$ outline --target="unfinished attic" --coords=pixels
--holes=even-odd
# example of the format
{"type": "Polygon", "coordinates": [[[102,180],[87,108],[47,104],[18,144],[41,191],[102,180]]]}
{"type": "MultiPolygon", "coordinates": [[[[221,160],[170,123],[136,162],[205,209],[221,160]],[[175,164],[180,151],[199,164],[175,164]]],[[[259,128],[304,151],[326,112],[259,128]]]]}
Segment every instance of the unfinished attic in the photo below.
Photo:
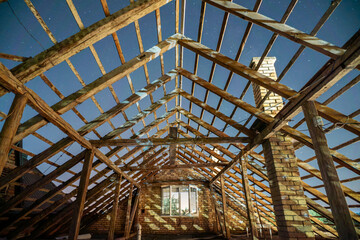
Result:
{"type": "Polygon", "coordinates": [[[275,239],[360,239],[360,77],[360,5],[358,1],[325,0],[315,1],[281,0],[187,0],[62,0],[56,1],[0,0],[0,239],[275,239]]]}

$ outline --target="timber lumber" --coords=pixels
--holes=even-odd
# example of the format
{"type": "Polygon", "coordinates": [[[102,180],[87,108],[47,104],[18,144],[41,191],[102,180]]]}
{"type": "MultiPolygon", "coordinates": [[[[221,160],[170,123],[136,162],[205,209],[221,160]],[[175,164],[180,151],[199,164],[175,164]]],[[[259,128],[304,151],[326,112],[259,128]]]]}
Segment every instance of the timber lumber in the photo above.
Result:
{"type": "Polygon", "coordinates": [[[191,168],[189,169],[196,168],[205,168],[222,167],[226,165],[226,163],[206,163],[202,164],[182,164],[170,165],[166,166],[162,165],[151,167],[144,166],[138,167],[133,167],[121,168],[122,171],[140,171],[138,170],[149,171],[159,170],[168,169],[178,169],[191,168]]]}
{"type": "MultiPolygon", "coordinates": [[[[115,69],[75,92],[71,94],[52,106],[53,110],[60,114],[62,114],[72,109],[77,105],[83,102],[94,95],[137,69],[147,62],[157,57],[157,53],[152,49],[157,49],[161,52],[164,52],[172,48],[176,45],[177,35],[174,35],[150,49],[145,53],[141,54],[115,69]]],[[[47,122],[41,115],[37,115],[20,125],[18,132],[13,142],[17,142],[38,129],[47,124],[47,122]]],[[[162,86],[161,82],[166,82],[174,78],[176,74],[174,70],[169,72],[139,91],[137,96],[132,95],[128,98],[129,103],[137,99],[136,98],[142,99],[147,94],[154,91],[160,86],[162,86]],[[152,87],[156,86],[155,89],[152,87]]],[[[125,104],[124,100],[122,103],[125,104]]]]}
{"type": "MultiPolygon", "coordinates": [[[[111,187],[113,183],[112,178],[116,177],[116,173],[111,174],[108,178],[104,180],[92,189],[89,192],[89,197],[87,197],[87,201],[93,199],[92,201],[97,201],[101,195],[101,191],[103,191],[107,188],[111,187]]],[[[46,221],[44,222],[45,226],[38,230],[36,230],[36,234],[32,235],[33,239],[40,235],[46,231],[50,228],[56,223],[58,219],[63,220],[63,218],[67,217],[67,215],[61,210],[57,215],[52,217],[52,220],[46,221]]],[[[71,210],[72,208],[73,203],[66,207],[65,206],[65,210],[68,211],[69,207],[71,210]]],[[[93,209],[94,206],[91,206],[91,209],[86,209],[84,210],[84,214],[85,214],[90,211],[89,210],[93,209]]],[[[133,175],[134,178],[140,174],[141,173],[136,173],[138,174],[133,175]]],[[[111,194],[105,196],[108,198],[113,193],[109,193],[111,194]]],[[[68,218],[66,218],[66,222],[67,221],[71,220],[68,218]]],[[[41,223],[37,225],[43,226],[43,224],[41,223]]],[[[98,203],[102,203],[102,201],[98,201],[98,203]]],[[[31,224],[35,224],[32,221],[31,224]]],[[[92,177],[91,182],[93,179],[92,177]]]]}
{"type": "Polygon", "coordinates": [[[132,228],[135,216],[137,214],[139,201],[141,192],[141,189],[137,189],[139,190],[136,192],[137,196],[136,194],[135,198],[131,212],[129,222],[129,226],[128,231],[125,235],[128,239],[130,236],[131,228],[132,228]]]}
{"type": "Polygon", "coordinates": [[[222,0],[203,0],[203,1],[221,9],[234,15],[265,28],[291,40],[313,49],[326,55],[332,58],[335,58],[344,54],[345,50],[341,48],[327,42],[316,37],[305,33],[287,25],[283,23],[278,22],[255,11],[253,11],[230,1],[222,0]]]}
{"type": "MultiPolygon", "coordinates": [[[[183,109],[179,108],[180,113],[184,114],[186,117],[192,120],[197,123],[201,126],[210,131],[216,135],[220,137],[228,137],[228,135],[209,124],[183,109]]],[[[213,147],[217,148],[221,151],[223,152],[227,155],[232,159],[237,156],[228,150],[220,145],[216,144],[212,144],[213,147]]],[[[213,156],[217,158],[222,160],[224,162],[228,162],[227,160],[217,154],[213,151],[208,151],[206,146],[204,146],[198,145],[213,156]]],[[[265,174],[261,168],[257,166],[253,166],[253,168],[257,175],[258,175],[263,178],[265,177],[265,174]]],[[[194,134],[198,135],[198,131],[197,130],[193,130],[190,126],[186,125],[182,122],[179,121],[179,124],[192,131],[194,134]]],[[[244,146],[240,143],[232,145],[241,150],[244,146]]],[[[250,155],[256,158],[258,158],[258,157],[256,153],[252,151],[250,155]]]]}
{"type": "MultiPolygon", "coordinates": [[[[237,198],[244,199],[244,195],[242,194],[236,189],[229,184],[225,183],[226,188],[225,189],[228,194],[233,195],[234,192],[238,195],[234,198],[237,198]]],[[[211,178],[215,176],[217,172],[215,168],[214,171],[209,171],[205,168],[204,171],[200,171],[196,169],[194,170],[196,170],[202,175],[208,179],[211,180],[211,178]],[[205,175],[205,173],[207,174],[209,175],[205,175]]],[[[271,216],[266,213],[268,212],[263,209],[261,210],[266,214],[261,213],[262,217],[265,218],[266,221],[270,222],[274,225],[276,225],[275,221],[273,220],[274,216],[271,216]]],[[[187,153],[192,158],[185,157],[187,161],[191,162],[189,163],[194,163],[193,159],[197,159],[197,161],[202,162],[204,162],[203,161],[197,158],[192,154],[188,152],[187,153]]],[[[229,181],[231,184],[237,188],[238,186],[237,182],[232,181],[231,178],[225,177],[225,180],[229,181]]],[[[244,217],[244,219],[247,219],[246,215],[247,217],[246,210],[241,213],[244,217]]],[[[195,151],[198,155],[200,153],[196,151],[195,151]]],[[[182,160],[182,157],[178,159],[182,160]]],[[[188,162],[184,161],[182,162],[186,163],[188,162]]],[[[209,185],[212,186],[216,186],[214,185],[209,185]]]]}
{"type": "Polygon", "coordinates": [[[216,230],[217,232],[221,231],[220,218],[220,213],[218,212],[216,198],[215,200],[216,196],[212,185],[210,185],[210,187],[211,201],[214,207],[215,215],[215,220],[216,230]]]}
{"type": "MultiPolygon", "coordinates": [[[[223,90],[194,75],[183,69],[178,69],[179,74],[183,75],[189,79],[197,83],[204,88],[209,90],[233,104],[249,113],[255,116],[266,123],[270,125],[274,122],[275,119],[261,110],[237,98],[223,90]]],[[[331,150],[331,153],[335,161],[358,174],[360,174],[360,165],[352,161],[345,156],[337,152],[338,151],[331,150]]],[[[284,126],[281,130],[296,140],[302,143],[311,148],[313,148],[312,142],[310,138],[306,135],[299,131],[289,126],[284,126]]],[[[263,139],[261,134],[255,137],[252,143],[248,144],[245,150],[239,154],[237,158],[229,165],[228,169],[223,169],[224,172],[231,168],[238,161],[239,157],[245,155],[257,146],[263,139]]]]}
{"type": "MultiPolygon", "coordinates": [[[[169,155],[170,163],[171,165],[175,164],[176,158],[176,148],[177,148],[176,144],[170,144],[169,149],[169,155]]],[[[170,141],[175,141],[176,143],[176,139],[178,138],[178,128],[176,127],[170,127],[169,130],[169,134],[168,136],[170,141]]]]}
{"type": "Polygon", "coordinates": [[[0,53],[0,58],[6,59],[19,62],[22,62],[28,59],[27,57],[18,56],[10,54],[2,53],[0,53]]]}
{"type": "MultiPolygon", "coordinates": [[[[271,133],[280,129],[293,117],[298,113],[302,103],[308,100],[314,100],[327,89],[333,85],[353,69],[360,63],[360,36],[357,36],[355,42],[351,45],[349,47],[344,54],[339,57],[334,61],[332,60],[325,64],[323,68],[318,71],[301,92],[297,92],[285,85],[279,83],[268,77],[225,56],[224,55],[190,39],[185,37],[178,41],[179,44],[222,66],[239,75],[287,99],[292,99],[280,112],[278,116],[282,116],[264,130],[261,137],[267,137],[266,132],[270,132],[271,133]]],[[[331,114],[330,108],[326,107],[323,111],[326,113],[322,115],[329,121],[334,121],[334,116],[328,114],[331,114]]],[[[349,118],[348,123],[358,122],[349,118]]],[[[182,74],[183,69],[178,68],[178,72],[182,74]]],[[[356,124],[347,124],[350,126],[356,124]]],[[[344,118],[337,118],[337,120],[342,119],[344,118]]]]}
{"type": "Polygon", "coordinates": [[[224,177],[222,176],[220,181],[221,187],[221,191],[223,211],[223,218],[224,222],[225,236],[228,240],[229,239],[231,238],[230,234],[229,223],[227,212],[227,205],[225,189],[224,181],[224,177]]]}
{"type": "MultiPolygon", "coordinates": [[[[322,180],[321,176],[316,169],[310,166],[310,165],[299,160],[298,162],[299,166],[308,172],[312,174],[321,180],[322,180]]],[[[310,186],[303,182],[302,184],[305,190],[314,195],[314,194],[328,204],[328,198],[315,189],[310,187],[310,186]]],[[[347,196],[351,197],[354,201],[360,201],[359,194],[355,192],[349,188],[343,185],[341,185],[343,189],[347,196]]],[[[196,135],[201,137],[203,135],[197,131],[184,123],[180,121],[180,125],[186,128],[196,135]]],[[[265,180],[268,181],[267,176],[256,170],[253,165],[248,163],[248,167],[254,172],[256,173],[265,180]]],[[[236,158],[236,154],[232,154],[222,148],[218,146],[214,146],[227,155],[232,158],[236,158]]],[[[252,178],[252,182],[253,182],[263,189],[270,193],[270,189],[263,185],[262,187],[260,182],[252,178]]],[[[352,215],[353,220],[358,222],[360,218],[355,213],[351,212],[351,217],[352,215]]],[[[203,123],[199,123],[193,116],[189,118],[197,122],[202,126],[206,128],[207,127],[203,123]]],[[[234,170],[240,174],[241,172],[235,165],[234,170]]],[[[316,211],[319,212],[317,208],[312,208],[316,211]]],[[[268,198],[270,202],[272,204],[271,198],[268,198]]],[[[332,216],[329,220],[333,221],[332,216]]],[[[228,172],[229,176],[232,173],[228,172]]],[[[197,153],[201,155],[200,151],[197,153]]],[[[196,157],[193,154],[192,157],[196,157]]],[[[209,152],[210,154],[214,153],[209,152]]],[[[242,181],[236,180],[240,182],[242,181]]],[[[205,158],[206,160],[206,155],[205,158]]]]}
{"type": "Polygon", "coordinates": [[[337,229],[340,239],[358,239],[354,224],[351,218],[348,206],[342,189],[340,185],[340,181],[334,164],[330,152],[324,132],[316,123],[316,118],[318,115],[314,102],[308,101],[303,106],[303,111],[313,143],[315,147],[315,151],[322,178],[324,179],[325,190],[326,190],[337,229]]]}
{"type": "MultiPolygon", "coordinates": [[[[10,226],[18,221],[24,216],[25,216],[49,199],[74,182],[80,177],[80,172],[71,178],[67,181],[60,185],[55,189],[51,191],[38,200],[32,205],[28,209],[24,209],[17,217],[10,221],[6,228],[6,229],[10,226]]],[[[115,164],[119,164],[123,161],[132,156],[142,148],[140,147],[136,147],[126,154],[119,160],[115,161],[115,164]]],[[[7,204],[3,206],[4,212],[10,210],[11,206],[12,206],[22,200],[24,198],[17,198],[11,199],[7,204]]],[[[77,156],[75,160],[70,160],[61,167],[67,168],[65,167],[70,167],[80,161],[84,155],[84,152],[83,152],[77,156]]],[[[95,181],[103,175],[110,171],[110,168],[105,168],[91,180],[95,181]]],[[[23,196],[26,196],[37,187],[31,186],[19,195],[23,196]]],[[[107,157],[111,158],[114,154],[122,149],[118,147],[106,154],[107,157]]],[[[132,162],[139,160],[144,154],[140,154],[140,155],[133,159],[132,162]]],[[[163,151],[159,151],[150,157],[149,160],[150,160],[157,155],[163,151]]],[[[94,163],[94,168],[101,164],[99,160],[94,163]]],[[[45,179],[41,179],[43,180],[37,181],[41,186],[45,180],[45,179]]],[[[134,135],[133,138],[139,137],[139,135],[134,135]]],[[[53,172],[48,175],[54,176],[53,172]]],[[[151,128],[148,128],[147,131],[151,130],[151,128]]],[[[145,134],[144,130],[141,134],[145,134]]],[[[46,179],[51,180],[51,177],[46,179]]],[[[161,134],[161,131],[158,133],[161,134]]]]}
{"type": "Polygon", "coordinates": [[[17,94],[14,99],[2,129],[0,133],[0,177],[2,174],[2,172],[8,160],[8,156],[13,140],[22,117],[23,112],[26,105],[27,100],[26,96],[17,94]]]}
{"type": "Polygon", "coordinates": [[[161,139],[155,138],[128,139],[104,140],[90,140],[90,142],[94,147],[111,146],[147,146],[168,145],[172,144],[177,145],[185,145],[204,144],[208,144],[219,143],[217,144],[226,143],[245,143],[250,141],[250,139],[246,137],[224,137],[220,138],[214,137],[210,137],[206,138],[180,138],[176,139],[170,138],[161,139]]]}
{"type": "MultiPolygon", "coordinates": [[[[65,197],[49,207],[40,213],[36,218],[37,219],[32,219],[31,223],[27,222],[20,225],[16,230],[16,232],[21,232],[27,228],[33,225],[45,217],[53,211],[63,204],[67,202],[67,200],[74,196],[76,193],[75,189],[74,191],[67,195],[65,197]]],[[[122,160],[123,161],[132,156],[142,148],[140,147],[136,147],[131,151],[126,154],[120,159],[116,161],[115,160],[115,164],[120,164],[122,160]]],[[[107,167],[107,168],[104,169],[90,180],[90,183],[93,183],[99,179],[111,170],[111,169],[107,167]]],[[[121,150],[123,148],[116,148],[106,154],[109,158],[115,154],[116,152],[121,150]]],[[[66,182],[74,181],[78,178],[80,173],[76,175],[70,180],[70,179],[66,182]]],[[[145,134],[144,130],[138,135],[133,135],[134,138],[141,136],[141,134],[145,134]]],[[[57,192],[62,191],[60,190],[68,186],[63,184],[62,188],[58,189],[57,188],[57,192]]],[[[157,134],[162,135],[165,131],[166,129],[158,132],[157,134]]],[[[104,181],[99,184],[104,187],[103,183],[104,184],[107,184],[106,183],[105,179],[104,181]]],[[[136,157],[136,161],[140,159],[140,155],[136,157]]],[[[147,131],[151,131],[151,128],[148,128],[147,131]]],[[[32,209],[36,208],[36,205],[31,207],[34,208],[32,209]]],[[[16,219],[19,220],[21,216],[20,216],[16,219]]],[[[47,196],[47,198],[51,198],[51,196],[47,196]]],[[[95,168],[97,165],[92,166],[95,168]]],[[[156,156],[157,154],[158,153],[153,154],[156,156]]],[[[100,165],[100,161],[96,161],[99,163],[100,165]]],[[[46,201],[42,199],[43,200],[42,202],[46,201]]],[[[27,213],[29,212],[28,210],[27,213]]]]}
{"type": "Polygon", "coordinates": [[[71,222],[69,234],[69,238],[72,239],[76,240],[78,237],[79,232],[80,228],[81,220],[85,203],[87,191],[89,183],[89,180],[92,168],[92,164],[94,156],[94,152],[91,150],[87,150],[85,154],[85,158],[81,174],[80,181],[79,185],[76,199],[74,203],[74,207],[72,220],[71,222]]]}
{"type": "Polygon", "coordinates": [[[49,183],[54,179],[62,174],[67,170],[71,168],[77,164],[82,160],[83,160],[85,156],[86,150],[80,153],[76,156],[70,160],[63,164],[61,166],[42,178],[27,187],[22,191],[18,194],[12,198],[0,207],[0,216],[4,215],[6,213],[20,203],[28,196],[40,188],[40,187],[49,183]]]}
{"type": "MultiPolygon", "coordinates": [[[[105,112],[96,118],[92,121],[86,124],[78,130],[79,134],[85,135],[95,129],[107,120],[107,119],[115,117],[118,113],[122,112],[132,105],[138,102],[142,98],[139,97],[154,91],[159,87],[172,79],[175,75],[171,71],[167,74],[153,82],[129,97],[119,104],[105,112]]],[[[53,145],[49,148],[34,157],[23,165],[18,167],[5,176],[0,179],[0,189],[1,189],[11,182],[15,181],[29,171],[39,165],[47,159],[55,155],[59,151],[64,148],[70,145],[74,141],[68,137],[61,140],[53,145]]],[[[120,134],[126,130],[131,126],[135,125],[138,121],[142,119],[152,112],[152,110],[157,110],[156,104],[149,107],[139,114],[137,118],[132,119],[118,128],[117,134],[120,134]]],[[[165,96],[162,100],[168,100],[165,96]]]]}
{"type": "MultiPolygon", "coordinates": [[[[164,104],[175,98],[177,94],[177,90],[175,90],[170,93],[166,95],[162,98],[150,106],[139,113],[134,117],[121,126],[113,130],[107,134],[101,139],[106,140],[108,140],[114,138],[114,137],[119,135],[124,132],[124,129],[128,129],[130,127],[134,126],[137,122],[146,117],[150,114],[154,112],[158,109],[164,104]]],[[[172,71],[168,72],[169,76],[172,76],[169,80],[173,79],[174,75],[171,75],[172,71]]],[[[164,84],[169,81],[164,81],[162,85],[164,85],[164,84]]],[[[156,81],[152,83],[158,83],[158,80],[156,80],[156,81]]],[[[140,95],[141,93],[139,92],[135,95],[140,95]]]]}
{"type": "Polygon", "coordinates": [[[181,89],[180,88],[179,92],[181,96],[187,99],[192,103],[194,103],[200,107],[204,109],[220,119],[233,127],[239,131],[244,133],[245,134],[250,137],[254,137],[255,133],[251,130],[240,124],[234,120],[217,110],[213,108],[207,104],[198,99],[192,95],[181,89]]]}
{"type": "Polygon", "coordinates": [[[125,234],[125,238],[127,238],[129,237],[131,225],[130,224],[130,219],[133,196],[133,189],[134,185],[132,184],[131,184],[129,192],[128,200],[127,205],[126,215],[125,224],[125,231],[124,229],[125,234]]]}
{"type": "Polygon", "coordinates": [[[251,235],[251,239],[256,240],[254,239],[258,239],[257,236],[257,232],[255,218],[255,213],[252,201],[251,193],[249,185],[247,170],[246,161],[247,163],[247,158],[241,158],[240,161],[241,170],[242,178],[242,182],[245,199],[247,210],[248,219],[250,228],[251,235]]]}
{"type": "MultiPolygon", "coordinates": [[[[56,126],[66,134],[85,148],[92,149],[91,143],[83,137],[68,123],[63,119],[43,100],[33,91],[18,80],[14,77],[8,69],[0,63],[0,83],[4,86],[17,94],[26,94],[27,97],[32,106],[45,118],[56,126]]],[[[113,170],[119,174],[123,174],[124,177],[135,185],[139,186],[136,182],[124,173],[109,159],[98,149],[94,149],[94,153],[101,161],[107,165],[113,170]]]]}
{"type": "MultiPolygon", "coordinates": [[[[23,83],[25,83],[54,66],[60,63],[86,48],[116,31],[132,23],[142,17],[166,4],[169,0],[141,0],[135,2],[98,22],[86,28],[74,35],[66,39],[34,57],[27,60],[23,63],[11,70],[17,79],[23,83]]],[[[4,89],[0,89],[0,96],[4,95],[7,91],[4,89]]]]}

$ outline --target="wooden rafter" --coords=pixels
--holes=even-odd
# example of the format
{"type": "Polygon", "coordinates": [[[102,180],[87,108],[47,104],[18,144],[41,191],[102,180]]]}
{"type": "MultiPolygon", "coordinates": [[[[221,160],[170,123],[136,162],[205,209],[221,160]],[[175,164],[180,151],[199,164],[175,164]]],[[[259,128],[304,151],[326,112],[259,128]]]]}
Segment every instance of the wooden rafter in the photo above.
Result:
{"type": "Polygon", "coordinates": [[[153,138],[132,139],[108,140],[90,140],[93,146],[97,147],[106,146],[146,146],[169,145],[192,145],[196,144],[229,143],[245,143],[250,141],[250,139],[246,137],[225,137],[223,138],[209,137],[207,138],[180,138],[176,139],[168,138],[163,139],[153,138]]]}
{"type": "Polygon", "coordinates": [[[287,25],[283,23],[280,23],[274,20],[259,13],[250,10],[242,6],[227,0],[202,0],[208,3],[221,9],[253,23],[263,27],[280,35],[320,52],[332,58],[335,58],[342,55],[346,51],[343,49],[338,47],[318,38],[305,33],[287,25]]]}
{"type": "MultiPolygon", "coordinates": [[[[116,31],[124,27],[145,15],[159,8],[169,1],[163,0],[153,0],[149,1],[141,0],[124,8],[100,21],[94,24],[74,35],[55,45],[49,49],[26,61],[13,69],[12,72],[15,76],[18,79],[23,83],[25,83],[54,66],[94,43],[116,31]]],[[[4,95],[7,91],[3,87],[0,91],[0,95],[4,95]]]]}

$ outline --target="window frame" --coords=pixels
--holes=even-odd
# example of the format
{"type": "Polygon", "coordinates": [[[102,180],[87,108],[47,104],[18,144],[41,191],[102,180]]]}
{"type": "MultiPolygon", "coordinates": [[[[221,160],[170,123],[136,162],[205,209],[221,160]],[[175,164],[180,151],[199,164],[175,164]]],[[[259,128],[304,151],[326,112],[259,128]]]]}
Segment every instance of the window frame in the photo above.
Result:
{"type": "Polygon", "coordinates": [[[186,185],[162,185],[161,188],[161,216],[168,217],[198,217],[199,215],[199,199],[198,201],[199,195],[199,189],[200,188],[195,185],[190,184],[186,185]],[[182,205],[181,204],[181,190],[180,192],[181,187],[187,187],[188,189],[188,205],[189,213],[185,215],[182,214],[181,209],[182,205]],[[179,188],[179,215],[173,215],[172,212],[172,189],[174,188],[179,188]],[[169,214],[165,214],[164,211],[164,206],[163,201],[164,197],[164,193],[163,189],[169,187],[169,214]],[[192,203],[191,196],[191,188],[193,188],[197,190],[195,192],[196,194],[195,200],[196,204],[196,213],[191,213],[191,207],[192,203]]]}

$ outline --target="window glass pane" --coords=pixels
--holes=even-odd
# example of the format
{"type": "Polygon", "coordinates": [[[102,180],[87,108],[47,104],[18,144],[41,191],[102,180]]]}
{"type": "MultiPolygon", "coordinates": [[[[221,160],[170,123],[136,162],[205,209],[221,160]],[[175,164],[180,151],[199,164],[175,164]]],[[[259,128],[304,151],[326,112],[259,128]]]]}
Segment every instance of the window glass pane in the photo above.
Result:
{"type": "Polygon", "coordinates": [[[179,196],[179,187],[172,186],[171,197],[171,215],[180,215],[179,196]]]}
{"type": "Polygon", "coordinates": [[[167,215],[171,214],[170,213],[170,187],[163,187],[162,190],[162,214],[167,215]]]}
{"type": "Polygon", "coordinates": [[[190,189],[190,213],[192,214],[196,214],[197,212],[197,189],[192,187],[190,189]]]}
{"type": "Polygon", "coordinates": [[[180,190],[181,198],[181,215],[189,215],[189,190],[188,186],[181,186],[180,190]]]}

